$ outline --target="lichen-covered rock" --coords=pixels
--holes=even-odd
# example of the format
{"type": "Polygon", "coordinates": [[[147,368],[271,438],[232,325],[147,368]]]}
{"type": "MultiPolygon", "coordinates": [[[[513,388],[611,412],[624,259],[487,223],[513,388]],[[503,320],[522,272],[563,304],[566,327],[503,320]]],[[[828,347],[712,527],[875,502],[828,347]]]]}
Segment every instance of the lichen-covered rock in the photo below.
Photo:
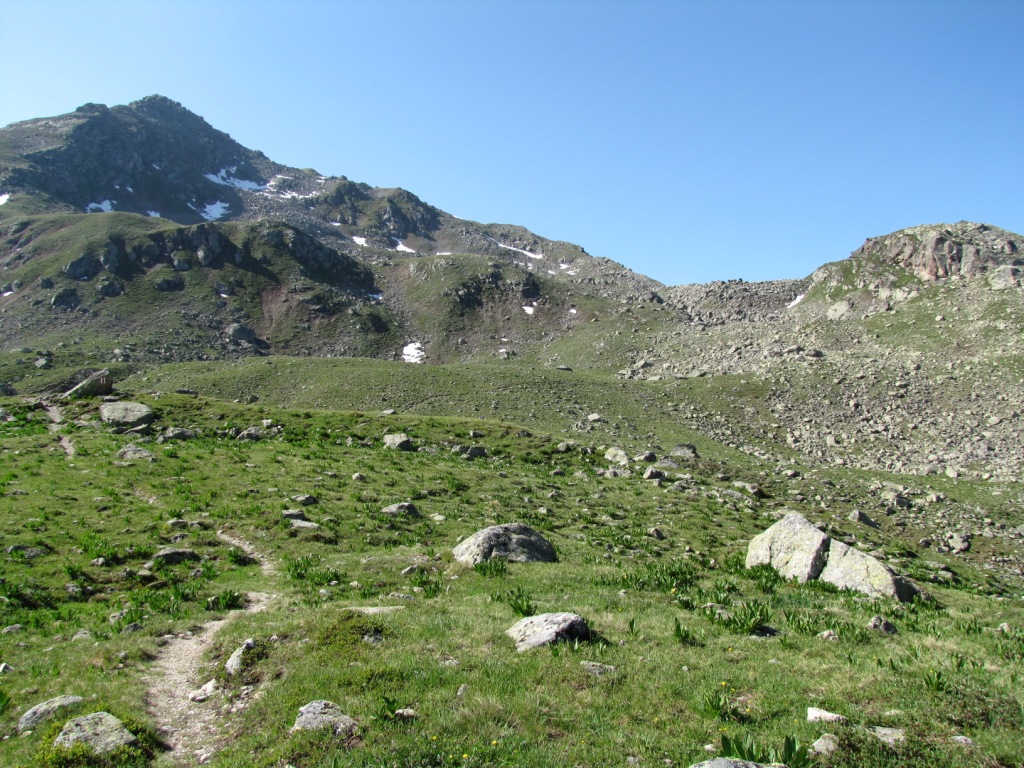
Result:
{"type": "Polygon", "coordinates": [[[746,561],[747,569],[762,564],[769,564],[784,578],[805,582],[819,577],[824,567],[829,549],[830,538],[824,533],[800,515],[792,512],[750,541],[746,561]]]}
{"type": "Polygon", "coordinates": [[[508,523],[483,529],[475,533],[453,548],[453,555],[456,560],[468,565],[473,565],[494,558],[500,558],[512,562],[557,562],[557,555],[552,545],[537,531],[522,523],[508,523]]]}
{"type": "Polygon", "coordinates": [[[576,614],[564,612],[541,614],[524,618],[506,631],[506,634],[516,642],[516,650],[520,652],[545,645],[564,641],[589,640],[592,632],[583,618],[576,614]]]}
{"type": "Polygon", "coordinates": [[[80,743],[84,744],[98,755],[106,754],[120,747],[137,745],[138,740],[125,726],[121,720],[106,712],[96,712],[69,721],[64,727],[53,743],[55,747],[70,748],[80,743]]]}
{"type": "Polygon", "coordinates": [[[324,700],[315,700],[301,707],[291,731],[314,730],[325,728],[330,728],[338,736],[348,736],[353,734],[357,727],[357,721],[343,713],[338,705],[330,701],[324,700]]]}
{"type": "Polygon", "coordinates": [[[100,407],[100,417],[103,422],[114,426],[131,428],[150,423],[156,418],[152,408],[145,404],[125,401],[126,402],[103,403],[100,407]]]}
{"type": "Polygon", "coordinates": [[[403,451],[412,451],[414,447],[412,442],[408,435],[403,433],[386,434],[383,439],[385,447],[389,449],[403,451]]]}
{"type": "Polygon", "coordinates": [[[225,670],[229,675],[234,676],[243,671],[245,667],[245,660],[246,653],[252,651],[256,646],[256,641],[252,638],[248,638],[234,651],[225,664],[225,670]]]}
{"type": "Polygon", "coordinates": [[[57,712],[61,709],[73,706],[83,701],[82,697],[71,695],[63,695],[48,700],[34,706],[25,712],[19,720],[17,728],[19,733],[34,729],[41,723],[55,716],[57,712]]]}
{"type": "Polygon", "coordinates": [[[824,581],[840,588],[858,591],[873,597],[889,597],[908,602],[918,591],[914,586],[897,575],[887,566],[872,556],[852,548],[840,542],[832,540],[829,546],[827,563],[819,578],[824,581]]]}

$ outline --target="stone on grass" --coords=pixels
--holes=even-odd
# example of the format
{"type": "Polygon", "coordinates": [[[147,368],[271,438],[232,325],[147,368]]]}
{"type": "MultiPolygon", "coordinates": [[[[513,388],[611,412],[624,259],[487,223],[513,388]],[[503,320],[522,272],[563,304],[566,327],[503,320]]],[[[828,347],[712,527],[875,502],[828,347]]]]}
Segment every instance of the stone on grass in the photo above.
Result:
{"type": "Polygon", "coordinates": [[[746,558],[746,568],[764,564],[770,565],[784,578],[804,582],[818,578],[825,566],[830,540],[828,536],[800,515],[791,513],[751,540],[746,558]]]}
{"type": "Polygon", "coordinates": [[[628,465],[630,460],[628,454],[621,448],[613,447],[608,449],[604,455],[604,458],[611,463],[622,465],[628,465]]]}
{"type": "Polygon", "coordinates": [[[323,700],[315,700],[301,707],[291,730],[292,732],[306,730],[331,729],[335,735],[344,736],[351,736],[357,728],[357,721],[343,713],[340,707],[331,701],[323,700]]]}
{"type": "Polygon", "coordinates": [[[107,754],[122,746],[132,746],[137,744],[138,740],[125,726],[121,720],[106,712],[97,712],[68,721],[53,743],[55,747],[70,748],[81,743],[99,755],[107,754]]]}
{"type": "Polygon", "coordinates": [[[122,460],[146,460],[151,461],[155,459],[155,455],[151,452],[141,447],[134,443],[129,443],[117,452],[116,457],[122,460]]]}
{"type": "Polygon", "coordinates": [[[176,565],[185,562],[201,561],[201,557],[194,551],[190,549],[165,548],[158,551],[154,556],[151,562],[146,564],[146,568],[152,568],[154,564],[160,563],[164,565],[176,565]]]}
{"type": "Polygon", "coordinates": [[[522,523],[507,523],[486,528],[478,531],[457,545],[453,550],[453,556],[459,562],[469,565],[473,565],[494,558],[504,559],[510,562],[557,562],[557,555],[552,545],[537,531],[522,523]]]}
{"type": "Polygon", "coordinates": [[[814,742],[810,745],[809,752],[815,754],[826,756],[830,755],[839,748],[839,743],[838,739],[835,735],[828,733],[824,733],[814,742]]]}
{"type": "Polygon", "coordinates": [[[892,635],[898,634],[897,628],[882,616],[876,614],[869,622],[867,626],[868,629],[885,634],[892,635]]]}
{"type": "Polygon", "coordinates": [[[390,505],[382,509],[380,513],[393,517],[399,517],[420,518],[422,516],[417,507],[411,502],[402,502],[390,505]]]}
{"type": "Polygon", "coordinates": [[[17,727],[19,733],[34,729],[41,723],[55,716],[60,709],[73,706],[83,701],[83,697],[71,695],[63,695],[48,700],[34,706],[25,712],[19,720],[17,727]]]}
{"type": "Polygon", "coordinates": [[[245,653],[252,650],[257,646],[253,638],[248,638],[233,652],[225,664],[225,670],[229,675],[234,676],[242,672],[245,667],[245,653]]]}
{"type": "Polygon", "coordinates": [[[916,588],[897,575],[887,566],[872,556],[850,547],[833,539],[829,546],[827,563],[819,578],[824,581],[840,588],[858,591],[873,597],[886,597],[895,598],[901,601],[909,601],[917,592],[916,588]]]}
{"type": "Polygon", "coordinates": [[[383,439],[385,447],[389,449],[403,451],[412,451],[414,447],[412,442],[406,433],[394,433],[385,435],[383,439]]]}
{"type": "Polygon", "coordinates": [[[614,674],[618,669],[614,666],[588,661],[579,662],[584,669],[584,670],[595,676],[600,677],[614,674]]]}
{"type": "Polygon", "coordinates": [[[890,746],[896,746],[906,741],[906,734],[904,729],[877,726],[867,729],[871,733],[884,743],[890,746]]]}
{"type": "Polygon", "coordinates": [[[565,612],[549,613],[526,617],[507,630],[506,634],[516,642],[516,650],[520,652],[534,648],[563,641],[589,640],[591,636],[590,629],[582,617],[576,614],[565,612]]]}
{"type": "Polygon", "coordinates": [[[808,707],[807,712],[807,722],[846,722],[847,718],[839,714],[829,712],[823,709],[808,707]]]}
{"type": "Polygon", "coordinates": [[[691,765],[690,768],[773,768],[769,764],[757,763],[740,759],[730,758],[718,757],[710,760],[691,765]]]}
{"type": "Polygon", "coordinates": [[[151,423],[155,418],[155,414],[152,408],[145,404],[127,401],[123,402],[104,403],[100,405],[100,417],[103,422],[118,427],[132,428],[151,423]]]}

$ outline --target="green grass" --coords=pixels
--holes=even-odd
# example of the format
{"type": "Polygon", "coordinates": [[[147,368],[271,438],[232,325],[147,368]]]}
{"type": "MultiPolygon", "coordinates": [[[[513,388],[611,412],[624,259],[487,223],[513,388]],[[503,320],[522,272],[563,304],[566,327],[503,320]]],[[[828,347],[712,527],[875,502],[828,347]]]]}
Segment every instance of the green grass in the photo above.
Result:
{"type": "MultiPolygon", "coordinates": [[[[992,632],[999,623],[1022,624],[1020,601],[994,600],[954,588],[933,587],[938,607],[876,604],[818,586],[787,584],[763,569],[746,572],[739,563],[747,540],[770,523],[772,480],[759,475],[770,497],[736,504],[718,463],[696,462],[684,468],[698,494],[685,494],[633,478],[601,478],[602,454],[557,450],[562,436],[498,421],[240,405],[222,400],[166,394],[151,399],[161,424],[199,429],[198,440],[150,446],[157,459],[120,466],[113,454],[130,439],[100,428],[92,401],[71,404],[61,429],[77,450],[67,458],[30,410],[9,401],[16,420],[0,428],[3,591],[0,625],[23,624],[23,632],[0,636],[0,657],[16,670],[2,682],[9,701],[0,716],[0,729],[9,733],[25,708],[61,693],[91,694],[148,727],[144,675],[160,649],[158,638],[238,607],[245,591],[280,594],[267,611],[234,619],[217,638],[210,663],[224,660],[246,636],[261,643],[245,682],[263,692],[233,720],[229,744],[212,765],[501,765],[608,764],[631,754],[644,761],[698,762],[720,738],[776,749],[789,737],[808,745],[822,730],[804,719],[807,705],[842,712],[853,724],[909,727],[915,747],[886,753],[849,730],[839,756],[880,764],[1012,765],[1024,752],[1020,731],[1022,665],[1019,635],[992,632]],[[450,552],[458,539],[488,524],[524,520],[544,531],[559,552],[559,563],[468,568],[453,562],[450,552]],[[503,632],[523,615],[564,609],[584,615],[601,641],[517,654],[503,632]],[[357,740],[344,747],[324,734],[288,735],[298,707],[317,697],[334,701],[361,723],[357,740]],[[150,584],[129,576],[180,533],[204,562],[164,568],[150,584]],[[297,493],[313,493],[319,501],[305,512],[322,527],[313,532],[290,529],[281,514],[297,493]],[[279,566],[269,576],[214,533],[225,526],[279,566]],[[232,440],[229,431],[265,421],[281,426],[280,432],[254,444],[232,440]],[[405,431],[422,451],[398,454],[381,447],[385,431],[405,431]],[[467,462],[450,448],[468,443],[471,428],[492,458],[467,462]],[[414,500],[423,518],[396,519],[379,514],[384,505],[414,500]],[[901,629],[896,637],[879,637],[863,628],[880,611],[901,629]],[[404,605],[400,612],[366,618],[344,610],[347,605],[404,605]],[[595,678],[579,662],[611,664],[616,674],[595,678]],[[35,547],[43,553],[28,559],[5,553],[13,543],[35,547]],[[768,622],[782,632],[774,638],[751,636],[750,629],[768,622]],[[949,739],[966,733],[980,745],[968,752],[949,739]],[[404,706],[417,710],[412,722],[385,716],[404,706]],[[838,644],[817,640],[818,627],[837,630],[838,644]],[[701,608],[710,601],[726,607],[732,621],[701,608]],[[172,517],[197,522],[193,527],[171,528],[172,517]],[[82,628],[92,633],[91,641],[70,640],[82,628]],[[656,525],[665,539],[646,535],[656,525]]],[[[6,764],[21,766],[47,758],[44,730],[0,743],[6,764]]],[[[287,368],[280,360],[254,363],[251,370],[287,368]]],[[[846,469],[843,482],[855,488],[857,474],[846,469]]],[[[239,683],[225,679],[229,696],[239,693],[239,683]]],[[[899,538],[879,536],[899,551],[899,538]]]]}

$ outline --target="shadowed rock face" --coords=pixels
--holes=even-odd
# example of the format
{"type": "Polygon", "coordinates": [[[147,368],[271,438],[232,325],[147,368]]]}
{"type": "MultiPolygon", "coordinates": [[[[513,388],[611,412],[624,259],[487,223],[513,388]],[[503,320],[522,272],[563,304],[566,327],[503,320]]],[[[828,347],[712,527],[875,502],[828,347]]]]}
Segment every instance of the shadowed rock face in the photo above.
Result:
{"type": "Polygon", "coordinates": [[[469,565],[473,565],[494,558],[499,558],[514,562],[555,562],[557,558],[554,548],[543,536],[533,529],[523,523],[510,523],[482,529],[462,542],[453,549],[453,554],[456,560],[469,565]]]}
{"type": "Polygon", "coordinates": [[[1020,265],[1024,244],[1017,235],[993,226],[968,222],[960,222],[952,225],[928,225],[909,228],[889,235],[868,239],[863,246],[851,255],[852,259],[879,256],[886,261],[908,270],[921,279],[931,281],[956,276],[970,277],[1007,265],[1020,265]]]}

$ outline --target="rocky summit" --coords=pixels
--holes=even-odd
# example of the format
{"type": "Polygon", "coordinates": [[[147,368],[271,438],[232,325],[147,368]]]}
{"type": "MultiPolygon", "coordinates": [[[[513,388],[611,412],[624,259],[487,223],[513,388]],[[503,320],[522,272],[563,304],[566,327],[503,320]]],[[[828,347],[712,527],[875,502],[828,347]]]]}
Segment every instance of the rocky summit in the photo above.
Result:
{"type": "Polygon", "coordinates": [[[125,106],[85,105],[70,113],[0,128],[0,747],[2,765],[428,766],[715,765],[1019,766],[1024,758],[1024,490],[1024,237],[985,223],[925,224],[874,237],[794,280],[665,286],[616,262],[516,225],[463,221],[407,192],[278,164],[165,97],[151,96],[125,106]]]}

